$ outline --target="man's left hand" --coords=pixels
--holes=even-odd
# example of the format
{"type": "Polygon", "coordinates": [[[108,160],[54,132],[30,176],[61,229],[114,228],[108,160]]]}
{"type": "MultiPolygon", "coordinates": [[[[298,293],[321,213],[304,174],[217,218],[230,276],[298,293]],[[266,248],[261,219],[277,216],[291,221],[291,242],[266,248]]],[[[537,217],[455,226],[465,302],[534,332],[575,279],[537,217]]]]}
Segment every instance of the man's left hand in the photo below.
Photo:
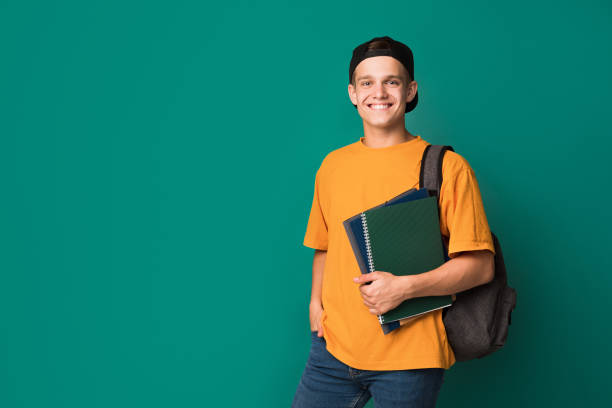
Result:
{"type": "Polygon", "coordinates": [[[371,313],[378,315],[384,314],[398,306],[402,301],[406,300],[405,289],[404,285],[406,276],[400,277],[384,271],[374,271],[374,272],[363,274],[357,277],[353,278],[354,282],[360,285],[359,289],[364,303],[371,313]],[[368,282],[373,282],[370,284],[364,284],[368,282]]]}

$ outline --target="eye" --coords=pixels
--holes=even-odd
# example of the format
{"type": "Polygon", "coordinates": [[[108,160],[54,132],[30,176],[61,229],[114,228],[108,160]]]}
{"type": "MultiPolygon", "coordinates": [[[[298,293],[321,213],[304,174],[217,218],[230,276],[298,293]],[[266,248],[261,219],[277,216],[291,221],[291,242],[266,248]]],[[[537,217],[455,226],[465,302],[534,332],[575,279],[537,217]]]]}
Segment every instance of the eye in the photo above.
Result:
{"type": "Polygon", "coordinates": [[[391,80],[387,82],[398,84],[398,82],[394,80],[391,80]]]}
{"type": "Polygon", "coordinates": [[[363,86],[366,86],[364,85],[369,84],[369,81],[364,81],[360,84],[363,86]]]}

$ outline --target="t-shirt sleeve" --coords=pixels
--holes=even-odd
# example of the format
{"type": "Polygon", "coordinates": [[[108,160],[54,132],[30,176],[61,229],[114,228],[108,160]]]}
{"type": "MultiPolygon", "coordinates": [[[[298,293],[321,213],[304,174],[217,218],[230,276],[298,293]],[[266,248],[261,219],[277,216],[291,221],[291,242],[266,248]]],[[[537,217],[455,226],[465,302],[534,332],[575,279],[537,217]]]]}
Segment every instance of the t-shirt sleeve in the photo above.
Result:
{"type": "Polygon", "coordinates": [[[495,254],[494,244],[486,216],[478,184],[473,169],[464,161],[465,165],[459,167],[453,177],[444,176],[440,194],[440,219],[441,231],[447,241],[449,257],[453,258],[463,251],[482,250],[488,250],[495,254]]]}
{"type": "Polygon", "coordinates": [[[327,250],[328,246],[328,231],[326,219],[321,205],[320,194],[320,171],[317,171],[315,178],[314,192],[312,204],[305,235],[303,242],[303,245],[314,249],[327,250]]]}

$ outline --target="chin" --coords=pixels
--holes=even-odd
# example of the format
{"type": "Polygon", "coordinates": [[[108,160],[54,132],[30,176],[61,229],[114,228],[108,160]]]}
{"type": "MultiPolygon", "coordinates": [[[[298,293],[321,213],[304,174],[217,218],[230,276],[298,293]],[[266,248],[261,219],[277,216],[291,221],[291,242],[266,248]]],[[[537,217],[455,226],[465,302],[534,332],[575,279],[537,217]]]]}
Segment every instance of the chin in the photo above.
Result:
{"type": "Polygon", "coordinates": [[[398,122],[402,120],[404,119],[402,118],[404,117],[400,118],[393,116],[388,116],[384,118],[376,117],[372,117],[372,115],[367,115],[366,117],[362,117],[362,119],[372,126],[378,126],[380,127],[389,126],[398,122]]]}

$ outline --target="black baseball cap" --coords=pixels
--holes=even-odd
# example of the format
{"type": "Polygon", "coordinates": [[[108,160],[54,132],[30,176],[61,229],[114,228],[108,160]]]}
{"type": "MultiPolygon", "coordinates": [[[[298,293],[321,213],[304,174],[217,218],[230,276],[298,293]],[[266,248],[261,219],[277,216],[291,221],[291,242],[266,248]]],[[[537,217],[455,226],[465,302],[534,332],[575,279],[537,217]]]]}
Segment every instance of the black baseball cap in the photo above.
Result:
{"type": "MultiPolygon", "coordinates": [[[[351,83],[354,71],[358,64],[366,58],[378,56],[390,56],[400,61],[404,66],[408,72],[411,80],[415,80],[414,75],[414,66],[413,55],[411,49],[403,43],[394,40],[387,35],[382,37],[376,37],[356,47],[353,52],[349,67],[349,83],[351,83]],[[374,49],[369,48],[371,42],[383,40],[389,45],[381,47],[381,45],[374,49]]],[[[418,90],[412,101],[406,104],[405,113],[412,111],[416,106],[418,102],[418,90]]],[[[354,105],[356,109],[358,107],[354,105]]]]}

